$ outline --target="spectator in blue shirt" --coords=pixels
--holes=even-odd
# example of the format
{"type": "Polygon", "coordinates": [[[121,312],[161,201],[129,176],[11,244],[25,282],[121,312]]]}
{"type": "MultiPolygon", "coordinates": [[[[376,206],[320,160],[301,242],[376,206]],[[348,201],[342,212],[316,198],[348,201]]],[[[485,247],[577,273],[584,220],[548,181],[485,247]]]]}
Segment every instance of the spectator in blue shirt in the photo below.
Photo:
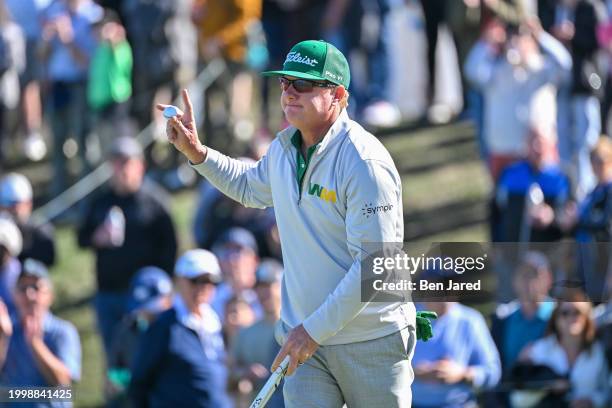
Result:
{"type": "Polygon", "coordinates": [[[559,160],[557,148],[557,139],[552,129],[546,130],[543,126],[538,127],[532,126],[527,142],[527,154],[526,158],[506,168],[501,175],[497,185],[495,198],[496,210],[493,220],[493,241],[512,242],[522,241],[543,242],[555,241],[561,238],[561,232],[554,217],[557,210],[566,205],[571,197],[571,187],[569,179],[559,166],[559,160]],[[541,199],[534,202],[538,197],[532,197],[534,189],[539,189],[541,199]]]}
{"type": "Polygon", "coordinates": [[[458,303],[450,302],[423,302],[422,309],[434,311],[438,314],[438,319],[433,322],[434,337],[416,347],[412,362],[414,367],[415,379],[412,385],[413,407],[417,408],[432,407],[464,407],[475,403],[475,391],[492,387],[498,383],[501,372],[499,355],[484,319],[478,311],[458,303]]]}
{"type": "Polygon", "coordinates": [[[520,351],[528,344],[544,336],[549,319],[555,306],[555,302],[548,295],[552,285],[552,276],[548,259],[541,253],[533,251],[527,253],[518,267],[514,275],[513,284],[517,299],[509,303],[499,305],[492,319],[491,331],[500,354],[504,374],[508,374],[518,359],[520,351]]]}
{"type": "MultiPolygon", "coordinates": [[[[79,380],[81,371],[81,350],[79,337],[76,329],[72,324],[53,315],[49,309],[53,300],[53,290],[46,267],[41,263],[32,259],[26,259],[23,264],[23,268],[16,285],[15,292],[16,315],[9,319],[5,307],[0,307],[0,383],[9,387],[45,387],[70,386],[72,382],[79,380]]],[[[62,407],[71,406],[70,402],[50,402],[46,403],[24,404],[23,407],[62,407]]]]}
{"type": "Polygon", "coordinates": [[[21,265],[17,258],[22,249],[22,237],[18,228],[8,216],[1,215],[0,218],[0,300],[5,304],[8,309],[9,314],[13,315],[14,311],[13,290],[21,269],[21,265]]]}
{"type": "Polygon", "coordinates": [[[96,44],[94,24],[100,21],[104,10],[91,0],[55,0],[42,14],[43,25],[41,46],[47,79],[49,83],[50,117],[54,148],[52,153],[54,174],[51,188],[54,195],[61,193],[69,184],[64,146],[70,136],[78,143],[78,151],[84,170],[88,167],[85,152],[85,140],[88,128],[87,117],[86,85],[89,66],[96,44]]]}
{"type": "Polygon", "coordinates": [[[25,133],[23,143],[24,154],[31,160],[40,160],[45,156],[47,149],[42,134],[42,120],[41,81],[43,73],[39,58],[38,51],[42,33],[41,17],[46,7],[48,7],[52,0],[5,0],[4,3],[12,19],[21,29],[25,38],[25,58],[23,70],[19,74],[19,80],[21,109],[25,133]]]}
{"type": "Polygon", "coordinates": [[[198,249],[188,251],[180,257],[175,266],[176,286],[178,293],[174,300],[173,308],[161,314],[141,338],[132,367],[132,377],[129,391],[134,407],[185,407],[222,408],[230,406],[226,392],[227,385],[227,371],[225,365],[225,351],[221,333],[221,324],[210,304],[216,285],[221,281],[221,271],[216,257],[209,251],[198,249]]]}

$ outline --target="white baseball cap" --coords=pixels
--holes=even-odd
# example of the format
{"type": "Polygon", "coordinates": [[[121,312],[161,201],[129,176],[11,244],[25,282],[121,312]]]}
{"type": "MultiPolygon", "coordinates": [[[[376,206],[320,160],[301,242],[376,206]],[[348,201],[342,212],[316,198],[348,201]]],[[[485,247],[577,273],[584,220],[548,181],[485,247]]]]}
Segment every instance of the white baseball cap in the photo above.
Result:
{"type": "Polygon", "coordinates": [[[29,181],[24,175],[17,173],[9,173],[0,180],[0,205],[9,207],[22,202],[31,201],[33,195],[31,183],[29,181]]]}
{"type": "Polygon", "coordinates": [[[216,283],[220,283],[222,279],[221,270],[217,258],[212,252],[202,249],[193,249],[185,252],[177,261],[175,267],[175,272],[176,276],[192,279],[204,275],[209,275],[211,280],[216,283]]]}
{"type": "Polygon", "coordinates": [[[5,216],[0,216],[0,245],[6,248],[11,256],[15,257],[21,253],[22,247],[22,235],[20,231],[13,221],[9,218],[5,216]]]}

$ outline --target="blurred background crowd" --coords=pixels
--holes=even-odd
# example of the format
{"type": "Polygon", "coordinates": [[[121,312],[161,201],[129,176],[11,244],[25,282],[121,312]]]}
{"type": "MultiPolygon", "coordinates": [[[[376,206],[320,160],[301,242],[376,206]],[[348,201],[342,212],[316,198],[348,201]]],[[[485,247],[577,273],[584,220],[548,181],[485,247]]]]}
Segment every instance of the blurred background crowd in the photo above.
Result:
{"type": "MultiPolygon", "coordinates": [[[[399,129],[433,129],[447,123],[469,123],[490,189],[487,201],[487,238],[493,242],[521,244],[519,253],[496,269],[498,289],[491,303],[485,306],[443,301],[416,305],[440,314],[434,325],[434,338],[417,346],[414,358],[414,407],[518,406],[604,407],[612,402],[612,278],[609,245],[612,229],[612,141],[607,135],[612,127],[612,1],[591,0],[0,0],[0,210],[0,386],[48,386],[78,384],[88,360],[101,359],[99,388],[107,406],[174,406],[181,397],[205,407],[246,406],[269,374],[269,367],[279,347],[274,338],[274,325],[280,314],[282,255],[273,210],[245,209],[199,178],[165,141],[165,123],[154,104],[172,102],[183,88],[190,87],[202,139],[207,145],[250,163],[260,159],[276,132],[287,125],[279,108],[279,85],[257,72],[281,66],[290,47],[299,40],[320,38],[332,42],[349,58],[352,76],[349,115],[381,136],[399,129]],[[51,313],[63,290],[57,264],[77,254],[59,252],[53,223],[68,229],[82,250],[91,251],[95,265],[78,265],[95,279],[91,306],[96,318],[87,327],[51,313]],[[182,189],[196,191],[197,203],[190,216],[189,245],[181,244],[171,194],[182,189]],[[552,253],[528,248],[532,242],[584,243],[560,278],[552,253]],[[93,330],[102,344],[99,356],[82,352],[80,337],[93,330]],[[561,277],[576,290],[556,302],[552,289],[561,277]],[[43,164],[44,183],[20,174],[43,164]],[[42,211],[33,214],[34,207],[47,202],[42,211]]],[[[393,154],[399,169],[419,158],[400,153],[393,154]]],[[[283,407],[281,391],[269,405],[283,407]]]]}

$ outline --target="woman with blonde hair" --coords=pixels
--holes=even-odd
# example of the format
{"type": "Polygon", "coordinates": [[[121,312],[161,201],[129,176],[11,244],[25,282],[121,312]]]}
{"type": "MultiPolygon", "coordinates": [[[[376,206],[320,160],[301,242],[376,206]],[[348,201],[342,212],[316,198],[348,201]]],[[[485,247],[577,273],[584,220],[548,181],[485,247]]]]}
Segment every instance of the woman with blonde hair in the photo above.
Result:
{"type": "Polygon", "coordinates": [[[592,305],[582,294],[575,294],[569,297],[575,301],[561,300],[554,310],[548,325],[547,336],[526,347],[521,354],[523,359],[537,365],[549,366],[556,374],[568,377],[570,388],[568,395],[569,406],[573,408],[602,407],[608,402],[609,394],[608,380],[609,376],[607,363],[603,347],[595,339],[595,325],[592,315],[592,305]]]}

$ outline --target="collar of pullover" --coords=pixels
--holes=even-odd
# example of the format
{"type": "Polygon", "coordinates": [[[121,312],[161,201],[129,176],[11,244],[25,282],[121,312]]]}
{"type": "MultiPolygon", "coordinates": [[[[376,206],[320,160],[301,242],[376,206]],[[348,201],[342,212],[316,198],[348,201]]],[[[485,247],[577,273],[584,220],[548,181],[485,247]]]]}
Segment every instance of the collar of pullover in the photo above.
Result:
{"type": "MultiPolygon", "coordinates": [[[[318,144],[316,150],[313,155],[314,156],[323,154],[327,149],[329,147],[333,146],[333,144],[342,139],[342,136],[345,136],[350,127],[350,120],[346,111],[346,109],[343,109],[339,116],[323,138],[318,144]]],[[[291,126],[280,132],[278,136],[282,145],[286,149],[290,148],[292,145],[291,139],[297,130],[295,127],[291,126]]]]}

